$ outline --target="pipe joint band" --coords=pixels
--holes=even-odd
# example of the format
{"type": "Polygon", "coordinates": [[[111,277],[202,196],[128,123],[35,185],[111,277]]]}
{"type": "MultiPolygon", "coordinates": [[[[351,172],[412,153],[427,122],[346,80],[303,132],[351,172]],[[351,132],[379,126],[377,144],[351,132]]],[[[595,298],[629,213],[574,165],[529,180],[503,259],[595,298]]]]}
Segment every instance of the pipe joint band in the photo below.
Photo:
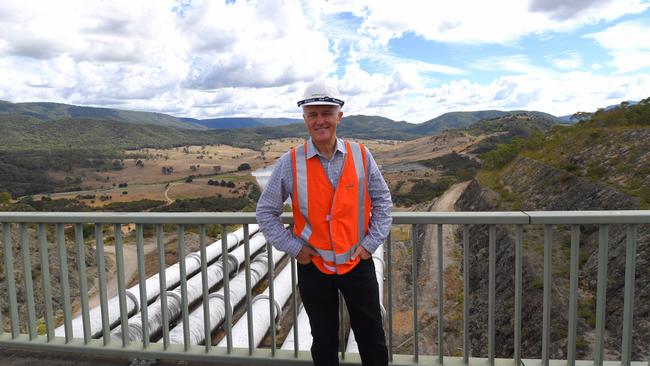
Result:
{"type": "MultiPolygon", "coordinates": [[[[276,299],[273,299],[273,303],[275,307],[276,311],[275,318],[276,323],[278,322],[282,311],[280,304],[278,303],[276,299]]],[[[257,296],[251,301],[251,307],[256,301],[260,300],[267,299],[271,301],[270,297],[265,294],[261,294],[257,296]]]]}
{"type": "Polygon", "coordinates": [[[227,259],[229,267],[232,263],[232,268],[229,268],[230,275],[237,273],[238,270],[240,265],[238,258],[234,255],[230,253],[227,254],[227,259]],[[232,261],[232,262],[229,261],[233,260],[232,261]]]}
{"type": "Polygon", "coordinates": [[[201,260],[200,253],[193,252],[186,256],[187,259],[192,258],[196,260],[198,265],[200,266],[201,264],[201,260]]]}
{"type": "Polygon", "coordinates": [[[182,302],[182,295],[175,291],[170,291],[172,292],[167,292],[167,296],[171,298],[173,298],[177,300],[179,304],[182,302]]]}
{"type": "MultiPolygon", "coordinates": [[[[226,304],[225,295],[222,293],[218,292],[216,293],[210,293],[208,297],[210,299],[216,298],[217,299],[221,299],[224,304],[226,304]]],[[[231,305],[230,308],[233,309],[232,303],[229,305],[231,305]]]]}
{"type": "Polygon", "coordinates": [[[132,301],[134,305],[134,309],[130,315],[131,315],[138,312],[140,309],[140,303],[138,297],[130,291],[126,290],[128,291],[125,291],[126,296],[132,301]]]}

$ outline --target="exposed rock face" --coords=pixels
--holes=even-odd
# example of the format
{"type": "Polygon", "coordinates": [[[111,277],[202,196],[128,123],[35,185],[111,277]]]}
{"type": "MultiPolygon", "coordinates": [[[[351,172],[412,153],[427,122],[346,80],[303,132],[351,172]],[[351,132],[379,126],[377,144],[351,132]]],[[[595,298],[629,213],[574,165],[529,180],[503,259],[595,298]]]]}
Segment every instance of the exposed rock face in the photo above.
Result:
{"type": "MultiPolygon", "coordinates": [[[[18,227],[13,225],[11,235],[14,277],[15,281],[19,320],[22,333],[27,333],[27,295],[25,285],[23,267],[23,260],[20,247],[20,236],[18,232],[18,227]]],[[[35,306],[35,313],[37,320],[45,317],[45,304],[42,272],[43,268],[41,265],[37,233],[33,228],[28,228],[29,247],[35,306]]],[[[48,233],[48,257],[53,311],[55,318],[62,316],[63,302],[61,283],[61,272],[57,246],[53,233],[48,233]]],[[[80,293],[76,243],[68,237],[66,239],[68,280],[70,291],[70,296],[74,309],[79,305],[80,293]]],[[[84,250],[87,280],[89,289],[92,289],[97,278],[96,272],[97,268],[96,253],[94,247],[86,245],[84,250]]],[[[5,331],[10,331],[7,283],[4,265],[4,252],[2,257],[2,276],[0,280],[0,298],[2,298],[2,311],[5,331]]],[[[37,321],[37,331],[44,332],[45,328],[39,329],[37,321]]]]}
{"type": "Polygon", "coordinates": [[[507,186],[513,192],[521,199],[522,210],[621,210],[638,209],[638,200],[617,190],[601,184],[577,177],[565,171],[557,169],[528,158],[520,157],[513,162],[502,174],[502,179],[507,186]]]}
{"type": "MultiPolygon", "coordinates": [[[[638,209],[638,200],[607,186],[586,180],[527,158],[518,158],[501,174],[502,181],[524,210],[619,210],[638,209]]],[[[522,347],[524,357],[541,357],[543,283],[541,279],[543,264],[543,249],[542,228],[527,226],[524,238],[523,314],[522,347]]],[[[514,227],[497,226],[496,329],[496,357],[512,357],[514,300],[514,227]]],[[[579,286],[580,290],[578,327],[578,358],[593,359],[593,350],[597,276],[598,226],[581,226],[579,286]]],[[[622,336],[626,227],[619,225],[609,225],[609,236],[605,355],[606,359],[620,359],[622,336]]],[[[488,228],[483,225],[471,228],[470,253],[470,307],[475,310],[471,317],[472,334],[471,341],[474,355],[487,355],[488,228]]],[[[554,227],[553,256],[552,324],[550,352],[551,358],[566,358],[568,321],[568,266],[569,250],[568,227],[554,227]]],[[[641,224],[637,229],[638,247],[636,255],[636,276],[633,337],[633,360],[647,360],[650,350],[650,275],[650,227],[641,224]]],[[[500,195],[473,182],[457,203],[457,210],[480,211],[511,209],[502,203],[500,195]]]]}

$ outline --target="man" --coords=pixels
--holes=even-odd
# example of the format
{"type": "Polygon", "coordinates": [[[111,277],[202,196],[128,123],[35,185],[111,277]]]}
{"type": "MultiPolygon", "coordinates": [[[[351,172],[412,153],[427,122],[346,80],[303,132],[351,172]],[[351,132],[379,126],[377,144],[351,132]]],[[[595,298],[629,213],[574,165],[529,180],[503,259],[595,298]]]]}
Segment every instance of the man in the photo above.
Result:
{"type": "Polygon", "coordinates": [[[339,325],[338,292],[345,298],[353,331],[358,344],[363,365],[387,365],[388,358],[372,253],[387,237],[392,221],[390,214],[392,206],[390,192],[371,154],[363,145],[337,138],[336,131],[343,115],[341,108],[344,103],[339,97],[337,89],[324,81],[317,81],[307,86],[303,99],[297,103],[303,110],[303,116],[310,138],[305,144],[293,148],[279,159],[257,205],[257,220],[264,235],[275,247],[295,257],[298,263],[298,285],[302,301],[309,317],[313,339],[311,351],[315,365],[338,365],[338,330],[339,325]],[[280,220],[284,201],[291,195],[294,220],[293,233],[285,229],[280,220]]]}

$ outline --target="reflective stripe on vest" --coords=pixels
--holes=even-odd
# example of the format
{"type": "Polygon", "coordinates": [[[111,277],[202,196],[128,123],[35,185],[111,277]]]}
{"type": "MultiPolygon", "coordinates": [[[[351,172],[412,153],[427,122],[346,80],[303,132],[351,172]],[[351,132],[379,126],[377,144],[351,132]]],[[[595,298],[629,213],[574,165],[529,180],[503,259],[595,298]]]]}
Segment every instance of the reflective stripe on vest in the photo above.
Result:
{"type": "MultiPolygon", "coordinates": [[[[358,248],[367,230],[367,216],[369,219],[369,200],[366,196],[367,187],[363,147],[359,144],[345,141],[347,153],[341,173],[340,187],[344,174],[352,173],[345,170],[349,165],[347,159],[351,159],[356,174],[357,192],[356,200],[357,214],[354,218],[337,216],[337,223],[341,220],[355,220],[350,224],[344,226],[356,227],[357,237],[352,239],[356,242],[340,243],[346,246],[345,252],[336,253],[332,244],[332,250],[314,246],[311,240],[314,228],[310,222],[309,211],[309,188],[315,189],[315,187],[309,187],[308,166],[306,156],[307,144],[293,149],[294,187],[295,198],[293,207],[296,226],[294,230],[295,234],[299,236],[320,254],[324,268],[333,273],[339,272],[344,273],[351,269],[346,267],[343,272],[338,270],[333,266],[348,264],[354,251],[358,248]],[[298,226],[304,225],[302,229],[298,226]]],[[[333,219],[331,215],[337,200],[337,195],[335,190],[332,200],[327,208],[330,213],[327,217],[329,231],[328,236],[333,242],[331,224],[333,219]]],[[[343,230],[345,235],[350,234],[343,229],[339,229],[338,234],[343,230]]],[[[324,172],[318,160],[318,167],[324,172]]]]}

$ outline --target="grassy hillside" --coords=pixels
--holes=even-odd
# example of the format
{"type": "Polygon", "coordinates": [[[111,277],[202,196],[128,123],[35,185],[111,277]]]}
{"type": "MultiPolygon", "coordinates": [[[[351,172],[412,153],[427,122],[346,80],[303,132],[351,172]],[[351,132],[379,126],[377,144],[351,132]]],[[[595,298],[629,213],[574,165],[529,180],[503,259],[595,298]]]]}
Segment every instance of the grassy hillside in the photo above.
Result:
{"type": "Polygon", "coordinates": [[[210,129],[247,128],[270,126],[281,126],[293,124],[303,124],[303,119],[279,118],[263,118],[241,117],[233,117],[231,118],[197,119],[191,118],[181,118],[182,121],[203,126],[210,129]]]}
{"type": "Polygon", "coordinates": [[[0,116],[19,115],[42,121],[48,121],[72,118],[77,119],[96,119],[117,121],[135,124],[141,124],[163,126],[197,130],[203,130],[205,127],[184,122],[178,118],[168,115],[160,113],[144,112],[116,109],[77,106],[65,104],[57,103],[35,102],[31,103],[12,103],[4,101],[0,101],[0,116]]]}
{"type": "Polygon", "coordinates": [[[21,116],[0,116],[0,127],[4,133],[0,135],[0,151],[64,150],[69,149],[108,150],[119,150],[144,147],[169,147],[193,144],[203,144],[226,143],[237,146],[255,148],[260,148],[262,141],[262,137],[253,133],[243,133],[235,130],[217,131],[195,131],[168,127],[148,125],[139,125],[114,121],[90,119],[71,118],[49,121],[40,121],[32,118],[21,116]]]}
{"type": "Polygon", "coordinates": [[[253,132],[240,130],[221,130],[199,131],[149,125],[141,125],[103,120],[71,118],[51,121],[42,121],[24,116],[0,116],[0,163],[0,185],[2,191],[10,192],[14,197],[42,192],[50,192],[66,190],[77,190],[79,186],[78,178],[69,177],[64,180],[53,180],[47,173],[48,169],[69,172],[75,167],[99,169],[116,169],[122,167],[118,160],[124,158],[123,151],[142,147],[161,148],[190,145],[225,144],[256,149],[263,145],[264,137],[253,132]]]}
{"type": "MultiPolygon", "coordinates": [[[[337,135],[344,138],[376,139],[393,140],[409,140],[417,138],[422,136],[406,131],[414,125],[404,122],[398,122],[384,117],[376,116],[354,115],[344,117],[337,129],[337,135]]],[[[298,137],[307,137],[308,135],[305,127],[303,123],[298,123],[284,126],[270,127],[263,127],[250,129],[256,133],[271,138],[298,137]]]]}
{"type": "Polygon", "coordinates": [[[549,122],[554,123],[562,123],[561,119],[546,113],[533,111],[515,111],[507,112],[495,110],[489,110],[485,111],[463,112],[454,112],[446,113],[440,116],[411,128],[406,131],[418,134],[433,134],[444,130],[453,129],[464,129],[474,125],[482,121],[498,120],[504,118],[508,119],[517,117],[549,122]]]}
{"type": "Polygon", "coordinates": [[[485,120],[476,123],[466,129],[469,133],[476,136],[488,134],[494,135],[484,140],[473,149],[473,152],[479,154],[494,150],[498,145],[511,142],[515,138],[526,138],[537,133],[547,133],[552,127],[557,125],[554,119],[550,119],[540,115],[524,113],[517,113],[515,114],[508,114],[501,117],[485,120]]]}
{"type": "Polygon", "coordinates": [[[505,112],[494,110],[488,110],[486,111],[458,112],[449,112],[427,121],[412,127],[409,131],[410,132],[418,134],[431,134],[442,131],[446,129],[458,129],[467,127],[481,120],[499,117],[508,114],[505,112]]]}
{"type": "Polygon", "coordinates": [[[640,208],[650,209],[650,97],[635,105],[625,105],[609,110],[599,110],[589,119],[572,126],[555,126],[546,134],[536,133],[527,138],[515,138],[509,143],[500,145],[495,149],[482,155],[485,169],[479,175],[481,182],[492,187],[499,186],[500,170],[517,157],[521,156],[534,159],[552,167],[563,170],[572,175],[603,183],[639,199],[640,208]]]}

